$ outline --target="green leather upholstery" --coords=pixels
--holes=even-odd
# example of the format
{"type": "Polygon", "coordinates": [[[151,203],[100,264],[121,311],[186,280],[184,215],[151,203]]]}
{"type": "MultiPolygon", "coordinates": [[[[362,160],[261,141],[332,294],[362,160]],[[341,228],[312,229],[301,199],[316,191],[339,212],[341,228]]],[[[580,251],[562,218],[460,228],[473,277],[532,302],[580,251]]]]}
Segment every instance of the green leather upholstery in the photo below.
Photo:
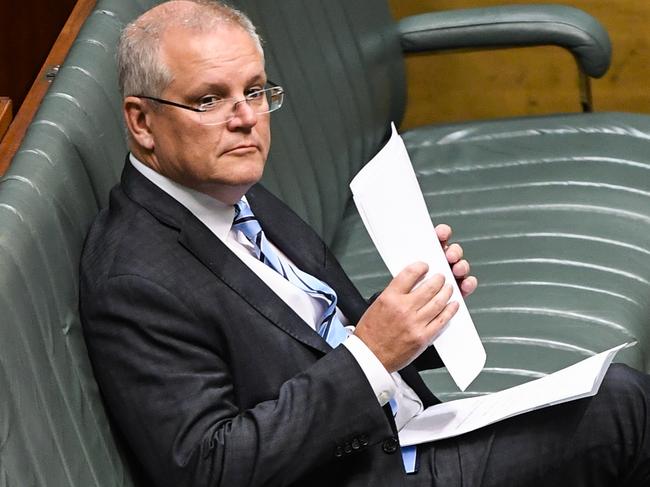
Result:
{"type": "MultiPolygon", "coordinates": [[[[650,117],[610,113],[593,115],[566,115],[425,127],[403,133],[434,219],[452,224],[483,285],[468,302],[489,354],[488,366],[469,394],[495,390],[550,372],[592,353],[630,339],[639,344],[621,354],[619,359],[649,371],[648,303],[650,206],[649,195],[650,117]]],[[[145,0],[100,0],[78,37],[36,117],[10,169],[0,181],[0,387],[0,486],[128,486],[134,484],[111,432],[88,361],[77,314],[77,268],[84,235],[119,174],[126,148],[114,67],[114,49],[121,27],[155,2],[145,0]]],[[[251,14],[265,39],[269,77],[287,88],[286,107],[273,115],[273,147],[264,181],[320,232],[366,296],[383,287],[389,277],[351,204],[347,185],[352,176],[382,146],[390,120],[401,121],[406,99],[400,32],[383,1],[242,0],[235,3],[251,14]]],[[[599,25],[577,14],[578,39],[597,39],[578,53],[572,41],[562,44],[589,65],[608,65],[608,45],[599,25]]],[[[458,395],[443,372],[426,372],[427,381],[443,399],[458,395]]],[[[512,28],[521,29],[521,7],[480,12],[488,30],[506,13],[517,19],[512,28]]],[[[427,29],[424,16],[413,21],[422,32],[433,32],[441,19],[438,15],[427,29]]],[[[557,17],[557,10],[534,7],[528,14],[557,17]]],[[[552,28],[538,42],[549,43],[558,36],[552,28]]],[[[462,34],[444,47],[462,44],[462,34]]]]}
{"type": "Polygon", "coordinates": [[[114,65],[114,46],[123,22],[102,9],[101,2],[85,24],[32,124],[8,172],[0,181],[0,358],[0,485],[10,487],[51,487],[127,486],[134,485],[117,449],[93,377],[82,336],[78,314],[78,264],[84,237],[94,216],[107,199],[107,193],[118,177],[126,148],[121,120],[114,65]]]}
{"type": "Polygon", "coordinates": [[[547,5],[542,8],[538,5],[521,5],[447,11],[426,13],[407,17],[399,21],[400,38],[403,49],[408,52],[418,52],[435,50],[512,47],[519,46],[556,45],[569,50],[575,57],[581,70],[590,76],[598,78],[605,74],[611,62],[611,46],[607,32],[594,18],[582,11],[571,7],[556,5],[547,5]]]}

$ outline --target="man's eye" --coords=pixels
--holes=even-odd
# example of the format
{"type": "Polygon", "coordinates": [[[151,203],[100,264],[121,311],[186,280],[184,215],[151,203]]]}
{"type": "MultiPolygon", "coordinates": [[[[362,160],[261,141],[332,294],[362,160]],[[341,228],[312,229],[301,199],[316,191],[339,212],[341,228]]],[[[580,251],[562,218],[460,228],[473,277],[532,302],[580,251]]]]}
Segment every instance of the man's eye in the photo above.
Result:
{"type": "Polygon", "coordinates": [[[199,102],[199,107],[204,108],[208,108],[213,106],[221,101],[223,99],[219,96],[215,95],[208,95],[210,96],[205,96],[200,99],[199,102]]]}
{"type": "Polygon", "coordinates": [[[254,87],[249,90],[247,95],[245,95],[249,98],[257,98],[263,96],[262,89],[263,91],[263,87],[254,87]]]}

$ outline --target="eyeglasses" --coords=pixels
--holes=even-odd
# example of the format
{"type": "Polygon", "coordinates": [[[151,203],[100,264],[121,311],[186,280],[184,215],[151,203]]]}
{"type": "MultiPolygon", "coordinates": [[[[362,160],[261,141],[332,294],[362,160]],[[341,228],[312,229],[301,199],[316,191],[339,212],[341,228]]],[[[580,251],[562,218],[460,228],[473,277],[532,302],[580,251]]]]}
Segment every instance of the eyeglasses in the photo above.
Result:
{"type": "Polygon", "coordinates": [[[246,103],[253,109],[256,114],[270,113],[281,108],[284,98],[284,89],[280,86],[276,85],[271,82],[267,83],[268,88],[251,92],[243,98],[239,99],[235,97],[215,100],[210,102],[201,104],[195,107],[182,104],[172,101],[144,95],[132,95],[137,97],[150,100],[155,102],[180,108],[198,113],[200,123],[204,125],[217,125],[226,123],[235,118],[237,107],[240,103],[246,103]]]}

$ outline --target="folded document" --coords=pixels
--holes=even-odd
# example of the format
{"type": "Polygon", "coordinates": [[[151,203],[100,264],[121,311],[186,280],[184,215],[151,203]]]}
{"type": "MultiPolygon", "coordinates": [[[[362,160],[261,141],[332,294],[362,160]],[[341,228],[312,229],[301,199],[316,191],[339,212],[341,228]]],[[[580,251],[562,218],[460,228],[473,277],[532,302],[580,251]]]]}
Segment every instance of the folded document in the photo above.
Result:
{"type": "Polygon", "coordinates": [[[583,360],[571,366],[536,380],[498,392],[486,395],[451,401],[430,407],[410,420],[398,433],[401,446],[407,446],[439,440],[467,433],[488,425],[514,416],[545,407],[591,396],[596,394],[607,370],[616,353],[628,344],[623,344],[583,360]]]}

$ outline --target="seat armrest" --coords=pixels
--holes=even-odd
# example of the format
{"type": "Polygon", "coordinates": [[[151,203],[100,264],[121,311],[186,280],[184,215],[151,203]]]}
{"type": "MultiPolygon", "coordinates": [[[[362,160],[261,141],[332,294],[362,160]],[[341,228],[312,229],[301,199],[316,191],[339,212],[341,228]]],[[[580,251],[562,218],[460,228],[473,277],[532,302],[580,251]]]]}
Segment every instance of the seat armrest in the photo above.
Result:
{"type": "Polygon", "coordinates": [[[503,48],[545,45],[555,45],[569,50],[574,56],[582,72],[597,79],[605,74],[611,63],[611,43],[607,32],[598,20],[581,10],[561,5],[514,5],[472,9],[464,9],[420,14],[401,19],[398,23],[402,48],[406,52],[414,52],[467,49],[503,48]]]}

